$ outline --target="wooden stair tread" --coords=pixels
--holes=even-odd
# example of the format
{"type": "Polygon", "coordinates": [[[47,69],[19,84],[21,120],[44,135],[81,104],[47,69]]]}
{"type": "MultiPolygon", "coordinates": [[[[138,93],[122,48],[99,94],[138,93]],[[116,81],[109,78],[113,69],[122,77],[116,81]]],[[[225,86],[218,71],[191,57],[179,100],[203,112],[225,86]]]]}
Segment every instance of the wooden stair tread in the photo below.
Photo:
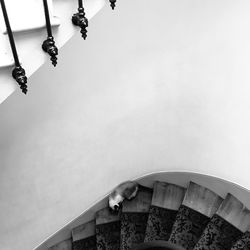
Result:
{"type": "Polygon", "coordinates": [[[185,194],[186,189],[180,186],[173,184],[163,182],[155,181],[153,188],[153,193],[151,206],[149,212],[144,242],[148,242],[158,240],[163,240],[167,241],[171,233],[172,227],[175,221],[177,213],[182,202],[185,194]]]}
{"type": "Polygon", "coordinates": [[[84,239],[95,235],[95,227],[96,225],[94,220],[92,221],[91,221],[76,227],[72,229],[72,242],[84,239]]]}
{"type": "Polygon", "coordinates": [[[209,189],[193,182],[190,182],[189,186],[188,187],[182,204],[194,210],[199,212],[204,215],[208,217],[212,217],[215,212],[216,212],[220,205],[223,200],[221,197],[209,189]]]}
{"type": "Polygon", "coordinates": [[[108,223],[113,222],[119,221],[120,219],[120,213],[116,214],[115,213],[111,213],[110,209],[109,208],[105,208],[100,210],[96,213],[96,225],[108,223]]]}
{"type": "Polygon", "coordinates": [[[143,243],[145,236],[149,211],[151,204],[153,190],[142,186],[140,186],[136,197],[130,201],[124,201],[121,216],[121,234],[120,243],[121,241],[120,250],[127,250],[134,246],[138,244],[143,243]]]}
{"type": "Polygon", "coordinates": [[[231,194],[227,194],[226,198],[224,200],[216,213],[218,215],[240,230],[240,231],[245,232],[250,226],[250,211],[244,206],[242,202],[241,202],[235,197],[231,194]]]}
{"type": "Polygon", "coordinates": [[[126,200],[123,202],[122,211],[124,213],[129,213],[127,212],[134,213],[144,213],[149,211],[152,199],[152,189],[147,188],[140,186],[136,197],[133,199],[129,201],[130,200],[126,200]]]}
{"type": "Polygon", "coordinates": [[[49,248],[49,250],[72,250],[72,243],[71,239],[70,239],[60,242],[57,244],[49,248]]]}
{"type": "Polygon", "coordinates": [[[172,230],[173,225],[176,219],[176,216],[178,212],[177,210],[168,209],[160,207],[155,206],[151,206],[149,213],[146,230],[144,242],[148,242],[157,240],[161,240],[168,241],[172,230]]]}
{"type": "Polygon", "coordinates": [[[109,208],[105,208],[100,210],[96,213],[96,236],[97,250],[101,250],[105,249],[114,250],[119,249],[120,245],[120,232],[121,228],[120,223],[120,213],[116,214],[112,213],[110,209],[109,208]]]}
{"type": "Polygon", "coordinates": [[[209,222],[207,226],[204,230],[199,240],[194,248],[194,250],[198,250],[202,249],[205,250],[216,249],[225,250],[230,249],[233,243],[242,236],[242,232],[221,217],[216,214],[215,214],[209,222]]]}
{"type": "Polygon", "coordinates": [[[170,235],[169,240],[171,243],[176,244],[181,246],[187,250],[192,250],[195,245],[198,241],[203,231],[206,227],[210,219],[211,218],[191,208],[184,205],[181,205],[181,206],[176,216],[176,219],[173,225],[172,231],[170,235]]]}
{"type": "Polygon", "coordinates": [[[167,209],[178,210],[183,200],[185,193],[186,189],[180,186],[173,184],[166,183],[162,182],[155,182],[154,184],[152,200],[152,205],[155,206],[165,208],[167,209]]]}
{"type": "Polygon", "coordinates": [[[132,248],[133,247],[138,244],[143,243],[145,237],[146,227],[147,227],[148,213],[136,213],[131,212],[127,213],[122,213],[121,216],[121,236],[120,240],[121,242],[120,249],[123,250],[127,250],[132,248]]]}

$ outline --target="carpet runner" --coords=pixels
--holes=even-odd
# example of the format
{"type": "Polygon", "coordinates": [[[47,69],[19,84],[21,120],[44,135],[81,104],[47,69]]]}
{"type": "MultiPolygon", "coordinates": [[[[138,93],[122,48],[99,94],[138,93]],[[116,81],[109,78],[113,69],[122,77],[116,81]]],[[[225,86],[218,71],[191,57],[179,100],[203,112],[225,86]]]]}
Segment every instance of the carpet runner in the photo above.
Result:
{"type": "Polygon", "coordinates": [[[120,248],[120,214],[112,214],[109,208],[105,208],[96,213],[96,232],[97,250],[103,250],[107,249],[112,250],[116,250],[120,248]]]}
{"type": "Polygon", "coordinates": [[[152,202],[150,207],[149,214],[144,242],[148,242],[158,240],[163,240],[168,241],[174,223],[176,218],[177,213],[182,202],[185,194],[185,188],[172,184],[160,182],[157,182],[154,184],[152,202]]]}
{"type": "Polygon", "coordinates": [[[207,250],[212,249],[225,250],[230,249],[235,242],[242,237],[243,233],[250,225],[250,215],[249,210],[245,209],[242,203],[229,193],[226,198],[223,202],[220,207],[207,226],[195,247],[194,246],[194,250],[202,250],[200,249],[207,250]]]}
{"type": "Polygon", "coordinates": [[[210,190],[197,184],[190,182],[189,186],[186,193],[182,204],[177,215],[175,223],[174,223],[172,232],[169,239],[170,242],[179,245],[188,250],[192,249],[198,241],[203,231],[210,220],[212,216],[216,211],[223,199],[210,190]]]}
{"type": "Polygon", "coordinates": [[[149,211],[151,203],[152,197],[152,190],[141,186],[139,186],[139,190],[136,197],[133,200],[129,201],[126,200],[123,205],[121,217],[121,241],[120,250],[129,250],[135,245],[143,242],[144,240],[147,223],[149,211]]]}

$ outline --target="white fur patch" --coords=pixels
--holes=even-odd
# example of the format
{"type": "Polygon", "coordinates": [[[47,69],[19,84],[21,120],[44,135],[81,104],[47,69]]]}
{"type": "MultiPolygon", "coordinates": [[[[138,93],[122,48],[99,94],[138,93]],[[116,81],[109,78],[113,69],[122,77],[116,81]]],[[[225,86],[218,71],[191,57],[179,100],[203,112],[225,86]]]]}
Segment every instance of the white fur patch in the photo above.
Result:
{"type": "Polygon", "coordinates": [[[109,200],[109,205],[111,209],[114,209],[115,206],[118,206],[119,207],[121,202],[124,200],[124,196],[123,198],[120,194],[116,194],[114,197],[110,197],[109,200]]]}

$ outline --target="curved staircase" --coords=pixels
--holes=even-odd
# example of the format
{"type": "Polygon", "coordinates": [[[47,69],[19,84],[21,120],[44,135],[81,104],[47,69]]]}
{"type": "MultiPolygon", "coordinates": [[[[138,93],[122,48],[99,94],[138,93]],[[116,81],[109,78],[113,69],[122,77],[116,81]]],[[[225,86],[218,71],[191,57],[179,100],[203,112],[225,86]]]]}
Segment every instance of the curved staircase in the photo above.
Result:
{"type": "Polygon", "coordinates": [[[153,189],[140,185],[137,195],[132,201],[124,201],[122,209],[118,214],[114,214],[107,206],[98,210],[95,214],[95,219],[74,227],[72,230],[71,238],[60,242],[50,247],[49,250],[115,250],[119,249],[123,250],[136,249],[183,249],[208,250],[206,249],[223,250],[250,249],[250,212],[238,198],[229,193],[224,198],[207,188],[192,181],[191,180],[186,188],[178,185],[160,181],[155,181],[153,187],[153,189]],[[165,242],[166,246],[157,246],[158,242],[165,242]]]}

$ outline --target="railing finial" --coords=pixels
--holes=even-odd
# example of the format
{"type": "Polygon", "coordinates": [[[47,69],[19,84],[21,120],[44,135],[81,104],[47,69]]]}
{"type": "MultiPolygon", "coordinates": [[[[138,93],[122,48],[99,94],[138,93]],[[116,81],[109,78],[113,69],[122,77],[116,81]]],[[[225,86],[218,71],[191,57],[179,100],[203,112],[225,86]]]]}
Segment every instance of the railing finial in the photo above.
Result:
{"type": "Polygon", "coordinates": [[[88,19],[86,18],[84,9],[83,4],[83,0],[78,0],[78,13],[75,13],[72,17],[72,23],[77,26],[80,27],[81,31],[80,31],[84,40],[87,38],[87,29],[86,29],[88,26],[88,19]]]}
{"type": "Polygon", "coordinates": [[[48,5],[47,0],[43,0],[44,6],[45,17],[46,21],[47,35],[48,35],[47,39],[43,42],[42,47],[43,50],[50,55],[52,63],[54,67],[57,65],[57,61],[58,49],[55,44],[54,38],[52,34],[52,32],[50,20],[48,5]]]}
{"type": "Polygon", "coordinates": [[[113,10],[114,10],[114,9],[116,6],[116,0],[108,0],[110,1],[110,5],[113,10]]]}
{"type": "Polygon", "coordinates": [[[0,0],[3,14],[5,22],[8,35],[15,63],[15,67],[12,72],[12,75],[13,77],[19,85],[23,93],[26,94],[27,92],[27,78],[25,74],[25,71],[22,67],[19,61],[19,60],[15,44],[14,38],[10,24],[6,8],[4,0],[0,0]]]}

